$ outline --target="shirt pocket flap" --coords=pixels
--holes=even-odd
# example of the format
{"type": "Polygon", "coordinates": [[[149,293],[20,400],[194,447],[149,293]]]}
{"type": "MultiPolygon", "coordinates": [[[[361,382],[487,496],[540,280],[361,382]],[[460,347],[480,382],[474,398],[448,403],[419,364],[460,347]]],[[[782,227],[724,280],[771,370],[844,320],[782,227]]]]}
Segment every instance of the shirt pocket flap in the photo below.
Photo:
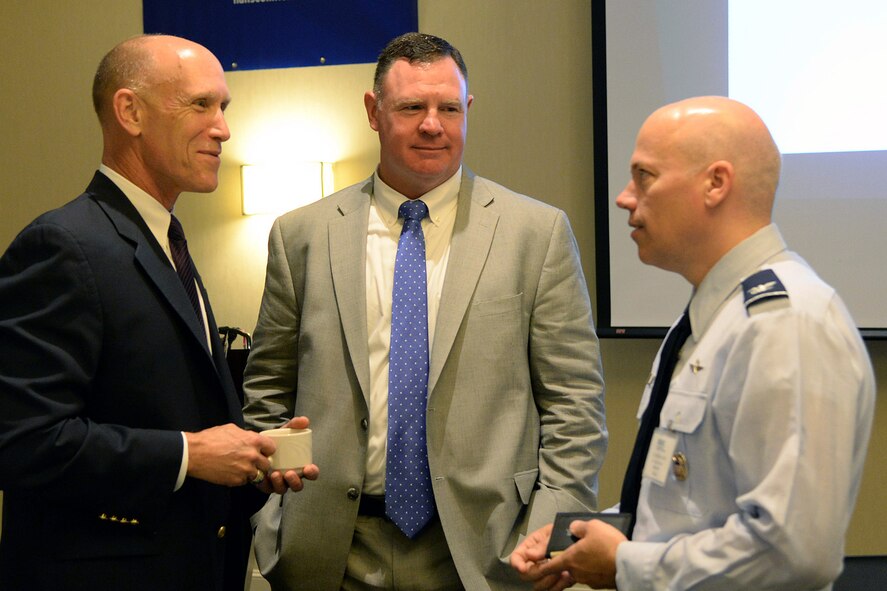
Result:
{"type": "Polygon", "coordinates": [[[707,406],[707,397],[700,393],[672,389],[669,392],[662,409],[660,416],[660,427],[683,433],[691,433],[695,431],[704,418],[707,406]]]}

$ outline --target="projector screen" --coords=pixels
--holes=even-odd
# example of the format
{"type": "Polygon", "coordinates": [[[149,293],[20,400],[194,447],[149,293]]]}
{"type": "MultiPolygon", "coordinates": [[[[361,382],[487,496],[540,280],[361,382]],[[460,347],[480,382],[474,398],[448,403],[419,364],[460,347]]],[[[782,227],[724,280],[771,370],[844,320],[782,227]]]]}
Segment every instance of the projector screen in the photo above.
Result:
{"type": "Polygon", "coordinates": [[[887,83],[884,76],[887,54],[887,3],[882,0],[635,0],[595,0],[592,5],[594,83],[596,248],[598,325],[601,336],[660,336],[687,305],[692,288],[682,277],[640,263],[627,225],[628,213],[616,207],[615,199],[628,181],[630,158],[638,129],[649,114],[664,104],[697,95],[724,95],[741,101],[755,109],[767,123],[783,155],[783,168],[773,217],[791,249],[799,253],[843,297],[865,338],[887,338],[887,233],[883,228],[887,211],[887,141],[887,83]]]}

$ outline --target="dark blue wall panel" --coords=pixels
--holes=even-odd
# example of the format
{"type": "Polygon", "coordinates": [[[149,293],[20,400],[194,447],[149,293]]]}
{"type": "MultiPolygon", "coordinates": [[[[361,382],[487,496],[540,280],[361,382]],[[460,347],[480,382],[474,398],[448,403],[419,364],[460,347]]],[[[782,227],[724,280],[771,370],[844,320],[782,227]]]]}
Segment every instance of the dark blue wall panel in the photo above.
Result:
{"type": "Polygon", "coordinates": [[[144,32],[149,33],[164,33],[188,38],[205,46],[217,56],[226,70],[244,70],[375,62],[381,50],[389,40],[401,34],[418,28],[417,0],[143,0],[144,32]]]}

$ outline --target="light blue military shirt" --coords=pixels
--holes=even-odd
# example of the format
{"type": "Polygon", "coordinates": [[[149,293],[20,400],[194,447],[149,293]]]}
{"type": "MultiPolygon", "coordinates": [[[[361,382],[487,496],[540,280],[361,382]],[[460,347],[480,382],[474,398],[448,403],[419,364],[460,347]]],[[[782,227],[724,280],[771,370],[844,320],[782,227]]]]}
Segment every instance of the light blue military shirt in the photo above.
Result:
{"type": "MultiPolygon", "coordinates": [[[[842,566],[844,538],[857,496],[871,424],[875,397],[874,375],[864,344],[840,297],[798,256],[788,251],[776,226],[770,224],[734,248],[713,267],[694,294],[689,307],[693,333],[683,348],[660,419],[660,427],[678,439],[672,458],[674,465],[661,485],[645,477],[641,489],[633,540],[620,545],[617,554],[617,584],[620,590],[749,589],[830,589],[842,566]]],[[[638,414],[639,418],[649,400],[651,379],[644,393],[638,414]]]]}

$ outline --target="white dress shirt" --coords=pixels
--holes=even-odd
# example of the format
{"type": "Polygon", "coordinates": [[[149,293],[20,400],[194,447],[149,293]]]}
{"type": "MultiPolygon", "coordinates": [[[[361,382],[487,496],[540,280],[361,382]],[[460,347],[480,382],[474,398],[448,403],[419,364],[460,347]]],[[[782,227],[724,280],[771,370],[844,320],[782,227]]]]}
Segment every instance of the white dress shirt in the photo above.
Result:
{"type": "MultiPolygon", "coordinates": [[[[370,408],[367,468],[364,486],[364,493],[379,495],[384,493],[386,462],[388,419],[388,383],[392,296],[395,261],[403,220],[398,218],[398,209],[407,198],[384,183],[376,171],[370,208],[367,237],[366,276],[367,324],[370,373],[370,408]]],[[[429,354],[433,345],[435,324],[450,251],[450,243],[455,221],[458,195],[461,183],[461,167],[452,177],[420,198],[429,208],[429,216],[422,221],[426,252],[429,354]]]]}
{"type": "MultiPolygon", "coordinates": [[[[706,276],[691,300],[690,315],[693,333],[682,350],[660,417],[660,426],[678,440],[674,452],[685,460],[686,471],[671,469],[662,484],[643,478],[633,540],[620,545],[617,552],[617,586],[623,590],[710,589],[828,589],[842,566],[844,537],[856,500],[870,430],[875,395],[874,376],[864,344],[840,297],[796,255],[788,251],[776,227],[770,224],[727,253],[706,276]],[[741,282],[762,269],[772,269],[789,296],[746,305],[741,282]]],[[[638,415],[647,407],[651,389],[648,382],[638,415]]]]}

